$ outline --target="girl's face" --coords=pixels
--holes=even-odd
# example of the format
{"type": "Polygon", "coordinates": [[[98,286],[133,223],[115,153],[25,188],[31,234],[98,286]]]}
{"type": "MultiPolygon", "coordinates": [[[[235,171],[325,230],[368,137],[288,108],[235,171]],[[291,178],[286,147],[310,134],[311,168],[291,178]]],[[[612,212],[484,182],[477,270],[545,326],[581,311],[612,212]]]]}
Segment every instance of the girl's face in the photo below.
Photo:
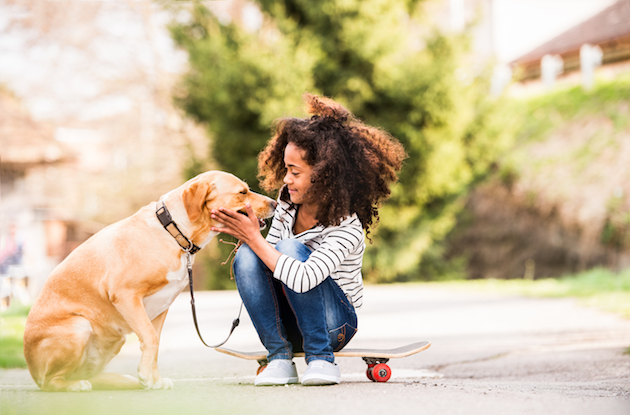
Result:
{"type": "Polygon", "coordinates": [[[312,166],[307,163],[304,159],[305,151],[290,142],[286,147],[284,153],[284,161],[287,172],[283,180],[287,186],[292,204],[300,204],[309,203],[310,199],[308,193],[311,183],[312,166]]]}

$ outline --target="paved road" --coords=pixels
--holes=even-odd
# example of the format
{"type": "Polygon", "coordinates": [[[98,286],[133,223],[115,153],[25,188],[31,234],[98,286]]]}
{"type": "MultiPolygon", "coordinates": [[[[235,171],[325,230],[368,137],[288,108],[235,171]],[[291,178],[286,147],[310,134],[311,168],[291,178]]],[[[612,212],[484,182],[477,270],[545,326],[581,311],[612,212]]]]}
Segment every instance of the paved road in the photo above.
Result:
{"type": "MultiPolygon", "coordinates": [[[[182,294],[171,308],[162,336],[160,359],[161,374],[174,380],[175,389],[167,391],[114,391],[82,393],[43,393],[38,390],[25,370],[7,370],[0,372],[0,415],[19,414],[134,414],[327,414],[416,414],[420,413],[482,415],[494,414],[597,415],[630,415],[630,355],[622,354],[630,345],[630,321],[592,309],[582,307],[572,299],[532,299],[481,293],[452,291],[425,285],[367,286],[365,306],[359,315],[359,332],[350,345],[354,347],[392,347],[419,340],[430,340],[434,344],[425,352],[400,360],[392,360],[393,378],[386,384],[372,383],[365,378],[363,361],[354,357],[338,359],[343,375],[342,384],[330,387],[291,387],[257,388],[252,385],[256,363],[226,356],[204,347],[196,336],[190,315],[188,294],[182,294]]],[[[201,328],[208,342],[221,341],[238,310],[239,302],[236,292],[201,292],[196,295],[201,328]]],[[[109,366],[110,371],[134,374],[139,359],[138,340],[131,338],[109,366]]],[[[251,323],[246,315],[229,343],[230,348],[252,350],[260,347],[251,323]]],[[[301,360],[296,362],[300,373],[306,368],[301,360]]]]}

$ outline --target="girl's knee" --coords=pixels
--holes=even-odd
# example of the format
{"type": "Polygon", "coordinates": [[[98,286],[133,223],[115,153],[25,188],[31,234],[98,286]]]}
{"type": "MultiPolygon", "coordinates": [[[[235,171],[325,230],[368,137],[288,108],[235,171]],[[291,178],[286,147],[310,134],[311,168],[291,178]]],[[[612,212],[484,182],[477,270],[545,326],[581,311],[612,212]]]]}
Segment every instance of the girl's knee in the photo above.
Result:
{"type": "Polygon", "coordinates": [[[295,251],[293,250],[299,249],[300,246],[304,246],[305,245],[295,239],[285,239],[278,241],[276,245],[276,249],[281,252],[286,254],[288,252],[295,251]]]}
{"type": "Polygon", "coordinates": [[[244,270],[249,270],[260,267],[261,262],[262,263],[258,257],[248,245],[244,244],[237,250],[234,259],[233,268],[235,273],[237,274],[244,270]]]}
{"type": "Polygon", "coordinates": [[[301,261],[305,261],[311,254],[311,250],[305,245],[299,241],[295,239],[285,239],[280,241],[276,245],[276,249],[281,253],[290,257],[297,259],[301,261]]]}

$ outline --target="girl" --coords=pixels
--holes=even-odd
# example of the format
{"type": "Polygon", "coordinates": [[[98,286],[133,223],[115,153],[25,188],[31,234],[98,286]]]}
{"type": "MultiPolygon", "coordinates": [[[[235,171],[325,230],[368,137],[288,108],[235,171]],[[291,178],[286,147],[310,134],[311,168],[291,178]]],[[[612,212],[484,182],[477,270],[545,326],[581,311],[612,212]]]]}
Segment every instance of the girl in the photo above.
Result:
{"type": "Polygon", "coordinates": [[[298,383],[298,375],[292,359],[295,352],[304,351],[308,366],[300,381],[304,385],[338,384],[341,377],[333,353],[343,348],[357,332],[356,308],[362,306],[363,292],[361,269],[365,246],[363,230],[369,235],[370,228],[378,219],[378,204],[390,195],[389,185],[396,181],[405,153],[401,144],[384,131],[363,124],[342,106],[327,98],[304,94],[307,112],[313,116],[309,119],[291,118],[280,119],[275,126],[275,134],[259,156],[259,178],[264,189],[270,191],[279,189],[278,205],[267,238],[262,238],[258,221],[251,208],[247,206],[247,216],[222,208],[212,211],[212,216],[225,226],[212,229],[229,234],[244,242],[236,255],[233,268],[238,290],[261,340],[268,352],[269,365],[255,379],[256,386],[298,383]]]}

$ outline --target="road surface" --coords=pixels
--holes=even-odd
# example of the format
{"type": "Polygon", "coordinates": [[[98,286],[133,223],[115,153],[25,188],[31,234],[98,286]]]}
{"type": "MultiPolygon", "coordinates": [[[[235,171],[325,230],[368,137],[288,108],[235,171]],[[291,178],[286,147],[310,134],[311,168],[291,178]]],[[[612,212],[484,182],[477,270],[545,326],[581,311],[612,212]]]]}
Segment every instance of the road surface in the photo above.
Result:
{"type": "MultiPolygon", "coordinates": [[[[388,383],[372,383],[365,376],[365,364],[359,358],[339,358],[343,382],[338,386],[315,387],[289,386],[265,388],[252,386],[257,363],[234,358],[203,347],[193,327],[188,293],[181,294],[170,309],[162,335],[159,362],[161,375],[173,380],[175,389],[164,391],[103,391],[84,393],[46,393],[39,391],[26,370],[0,370],[0,415],[23,414],[87,414],[91,415],[190,414],[271,414],[465,414],[630,415],[630,355],[623,352],[630,347],[630,321],[581,305],[574,299],[536,299],[487,293],[456,291],[424,284],[365,287],[365,307],[359,313],[359,330],[349,347],[393,347],[421,340],[430,340],[433,347],[412,357],[389,361],[394,374],[388,383]]],[[[225,337],[240,305],[237,292],[198,292],[196,298],[200,326],[206,342],[217,343],[225,337]]],[[[108,365],[108,370],[134,375],[140,356],[137,339],[131,335],[120,354],[108,365]]],[[[261,347],[246,312],[227,347],[240,350],[257,350],[261,347]]],[[[306,364],[298,358],[298,372],[303,373],[306,364]]]]}

